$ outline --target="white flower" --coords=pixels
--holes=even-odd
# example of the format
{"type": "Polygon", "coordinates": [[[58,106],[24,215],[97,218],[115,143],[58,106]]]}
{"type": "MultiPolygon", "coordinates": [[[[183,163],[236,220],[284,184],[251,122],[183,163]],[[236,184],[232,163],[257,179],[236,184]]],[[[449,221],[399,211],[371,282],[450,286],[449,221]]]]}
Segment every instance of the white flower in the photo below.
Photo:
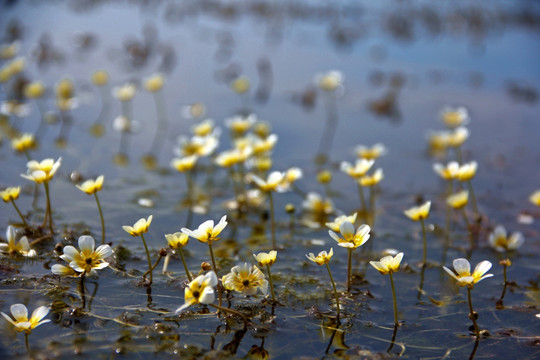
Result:
{"type": "Polygon", "coordinates": [[[521,246],[524,242],[524,238],[521,232],[515,232],[508,238],[506,230],[503,225],[498,225],[494,230],[489,236],[489,243],[495,250],[499,252],[503,252],[511,250],[515,250],[521,246]]]}

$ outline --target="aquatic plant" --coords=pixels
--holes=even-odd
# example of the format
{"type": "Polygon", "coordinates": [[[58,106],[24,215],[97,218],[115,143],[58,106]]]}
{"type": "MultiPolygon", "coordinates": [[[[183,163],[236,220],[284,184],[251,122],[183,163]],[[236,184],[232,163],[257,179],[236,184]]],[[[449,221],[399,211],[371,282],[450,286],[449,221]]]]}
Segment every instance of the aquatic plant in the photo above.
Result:
{"type": "MultiPolygon", "coordinates": [[[[226,220],[228,216],[224,215],[214,227],[214,220],[208,220],[199,225],[198,229],[192,230],[186,228],[182,228],[181,231],[191,237],[199,241],[208,245],[212,263],[212,268],[213,272],[217,272],[217,268],[214,254],[212,246],[214,242],[220,239],[219,235],[228,224],[226,220]]],[[[218,287],[219,295],[219,305],[221,305],[221,291],[218,287]]]]}
{"type": "Polygon", "coordinates": [[[352,251],[365,243],[370,237],[370,226],[365,224],[361,225],[355,230],[354,225],[348,221],[343,221],[339,227],[339,234],[329,229],[329,234],[336,242],[337,240],[339,246],[347,248],[348,252],[347,288],[350,292],[352,280],[352,251]]]}
{"type": "Polygon", "coordinates": [[[370,261],[370,264],[383,275],[389,274],[392,290],[393,301],[394,307],[394,322],[396,326],[399,325],[398,318],[397,302],[394,283],[393,277],[393,273],[398,271],[404,254],[401,252],[394,256],[386,256],[380,259],[380,261],[370,261]]]}
{"type": "Polygon", "coordinates": [[[492,266],[491,262],[487,261],[483,261],[477,264],[472,274],[471,275],[469,261],[463,258],[458,258],[453,261],[454,272],[445,266],[442,267],[447,273],[457,281],[457,285],[461,287],[467,287],[467,291],[469,308],[469,317],[472,321],[474,326],[476,337],[480,338],[480,330],[476,321],[478,314],[474,312],[471,297],[471,291],[475,284],[486,278],[492,277],[494,274],[485,274],[492,266]]]}
{"type": "Polygon", "coordinates": [[[422,267],[425,267],[427,263],[427,248],[426,231],[425,224],[424,220],[428,217],[431,205],[431,201],[428,201],[420,206],[412,207],[404,211],[404,214],[412,220],[415,221],[420,221],[422,226],[423,251],[422,267]]]}
{"type": "Polygon", "coordinates": [[[357,159],[354,165],[346,161],[342,161],[340,164],[340,170],[344,172],[356,181],[358,185],[358,189],[362,208],[361,209],[362,213],[366,211],[367,207],[363,189],[359,181],[359,179],[365,175],[373,165],[375,161],[372,159],[369,160],[365,159],[357,159]]]}
{"type": "Polygon", "coordinates": [[[247,295],[254,295],[259,291],[266,296],[268,291],[268,282],[265,278],[264,274],[257,266],[244,263],[243,265],[239,265],[232,267],[230,272],[222,277],[222,284],[226,290],[235,291],[247,295]]]}
{"type": "Polygon", "coordinates": [[[505,228],[502,224],[495,227],[494,231],[490,233],[488,239],[490,246],[499,252],[506,252],[515,250],[522,246],[524,242],[524,238],[522,232],[515,232],[510,236],[508,236],[505,228]]]}
{"type": "Polygon", "coordinates": [[[283,192],[289,189],[289,184],[285,180],[285,173],[276,171],[274,171],[268,175],[266,180],[261,179],[261,178],[253,174],[250,176],[252,180],[260,189],[262,191],[267,194],[269,201],[270,209],[270,213],[272,244],[272,248],[277,248],[276,238],[275,233],[275,217],[273,196],[272,193],[275,192],[283,192]]]}
{"type": "Polygon", "coordinates": [[[28,228],[28,225],[24,217],[15,202],[19,197],[20,191],[20,187],[8,187],[1,191],[0,192],[0,196],[5,203],[11,202],[16,211],[21,219],[25,228],[28,228]]]}
{"type": "Polygon", "coordinates": [[[183,251],[183,247],[187,245],[189,237],[186,233],[178,232],[171,234],[166,234],[165,237],[168,243],[169,247],[175,251],[178,250],[187,277],[190,282],[192,281],[192,277],[185,260],[183,251]]]}
{"type": "Polygon", "coordinates": [[[12,317],[11,317],[3,312],[0,313],[8,322],[12,324],[17,332],[25,332],[25,342],[27,350],[29,351],[28,335],[32,332],[31,331],[40,325],[52,321],[48,319],[42,320],[48,314],[49,308],[44,306],[40,306],[34,310],[29,320],[28,317],[28,311],[25,305],[20,303],[18,304],[14,304],[10,306],[10,309],[12,317]]]}
{"type": "Polygon", "coordinates": [[[476,174],[478,165],[476,161],[471,161],[471,162],[463,164],[459,167],[457,174],[457,178],[459,181],[466,182],[468,186],[468,190],[470,195],[472,206],[476,216],[480,216],[479,215],[478,207],[476,198],[472,184],[472,179],[476,174]]]}
{"type": "MultiPolygon", "coordinates": [[[[95,242],[92,236],[82,235],[78,240],[79,250],[70,245],[63,247],[63,255],[60,256],[78,276],[95,275],[97,270],[103,269],[109,266],[109,263],[105,260],[113,255],[113,251],[109,245],[101,245],[95,249],[95,242]]],[[[61,265],[57,264],[52,266],[51,270],[54,274],[63,276],[73,274],[73,272],[61,265]]]]}
{"type": "Polygon", "coordinates": [[[270,290],[273,302],[276,302],[272,277],[270,267],[275,263],[277,256],[277,251],[271,250],[269,253],[262,252],[256,255],[254,253],[253,255],[256,261],[258,262],[259,266],[265,266],[267,271],[268,276],[268,280],[270,285],[270,290]]]}
{"type": "Polygon", "coordinates": [[[529,201],[533,204],[537,206],[540,206],[540,190],[538,190],[534,192],[529,196],[529,201]]]}
{"type": "Polygon", "coordinates": [[[46,204],[46,212],[42,226],[44,227],[48,219],[49,225],[49,229],[52,235],[54,232],[52,218],[52,213],[49,189],[49,183],[56,173],[61,164],[62,158],[60,157],[55,161],[50,158],[45,159],[40,162],[32,160],[27,163],[27,174],[21,174],[21,176],[38,184],[42,183],[45,189],[47,206],[46,204]]]}
{"type": "Polygon", "coordinates": [[[462,106],[456,107],[452,107],[446,106],[441,110],[440,115],[442,121],[448,128],[453,129],[462,126],[468,125],[470,120],[467,108],[462,106]]]}
{"type": "MultiPolygon", "coordinates": [[[[130,234],[132,237],[140,236],[144,246],[147,258],[148,264],[148,272],[150,276],[150,280],[149,285],[151,285],[153,281],[153,273],[152,269],[153,269],[149,252],[145,239],[143,234],[147,232],[152,221],[154,215],[150,215],[147,219],[141,218],[135,223],[133,227],[126,225],[122,226],[123,230],[130,234]]],[[[145,278],[145,275],[142,276],[145,278]]]]}
{"type": "Polygon", "coordinates": [[[314,262],[318,265],[325,265],[327,269],[329,276],[333,289],[336,302],[337,314],[337,320],[339,323],[340,315],[340,306],[339,297],[333,277],[330,268],[328,264],[330,260],[333,255],[333,248],[331,248],[329,252],[323,251],[319,252],[316,257],[312,252],[305,256],[311,261],[314,262]]]}
{"type": "Polygon", "coordinates": [[[31,249],[28,240],[26,236],[22,236],[17,242],[16,239],[16,232],[14,226],[8,225],[6,232],[6,237],[7,243],[0,243],[0,252],[10,255],[19,255],[31,258],[37,256],[36,250],[31,249]]]}
{"type": "Polygon", "coordinates": [[[104,175],[100,175],[95,180],[91,179],[87,180],[80,185],[75,185],[78,189],[89,195],[94,195],[98,209],[100,217],[102,232],[102,244],[105,244],[105,227],[104,218],[99,199],[97,192],[101,191],[104,179],[104,175]]]}
{"type": "Polygon", "coordinates": [[[377,143],[370,147],[363,145],[359,145],[354,148],[354,151],[359,158],[369,160],[375,160],[384,155],[387,154],[388,151],[385,145],[381,143],[377,143]]]}

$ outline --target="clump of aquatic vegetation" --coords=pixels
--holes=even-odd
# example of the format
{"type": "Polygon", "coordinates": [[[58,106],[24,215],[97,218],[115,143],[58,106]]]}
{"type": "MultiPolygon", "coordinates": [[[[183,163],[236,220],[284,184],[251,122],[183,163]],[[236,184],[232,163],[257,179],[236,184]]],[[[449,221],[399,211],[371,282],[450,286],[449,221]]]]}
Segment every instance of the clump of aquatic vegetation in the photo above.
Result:
{"type": "MultiPolygon", "coordinates": [[[[465,107],[445,107],[439,115],[447,129],[430,133],[427,146],[434,157],[433,171],[443,180],[440,194],[420,194],[411,208],[380,210],[377,205],[386,194],[380,189],[385,177],[379,159],[393,149],[372,138],[372,146],[349,144],[355,158],[332,160],[332,146],[338,123],[338,111],[345,84],[345,75],[337,69],[314,76],[314,85],[324,98],[327,118],[316,156],[316,172],[306,164],[283,165],[286,161],[273,157],[281,134],[272,132],[272,121],[264,121],[250,109],[250,79],[241,74],[230,81],[230,87],[243,106],[234,116],[219,121],[206,118],[204,105],[197,103],[184,108],[193,121],[172,149],[163,148],[163,138],[172,124],[165,105],[168,77],[160,72],[144,77],[142,89],[151,94],[155,105],[156,134],[141,162],[144,169],[174,177],[176,188],[166,195],[179,198],[182,220],[176,219],[174,229],[163,229],[164,212],[146,196],[137,200],[149,213],[129,225],[115,223],[115,204],[107,198],[115,191],[109,177],[80,175],[75,168],[66,169],[64,157],[54,158],[39,147],[43,131],[54,124],[46,111],[57,113],[63,125],[69,128],[80,100],[76,84],[67,75],[51,85],[36,79],[22,81],[27,60],[10,47],[16,44],[3,44],[0,77],[7,98],[2,105],[2,135],[17,155],[20,178],[9,178],[1,193],[6,234],[0,245],[3,289],[36,287],[36,294],[26,299],[26,304],[0,302],[3,317],[16,333],[24,333],[24,345],[29,354],[45,348],[31,333],[47,327],[68,327],[78,336],[85,331],[74,325],[91,318],[103,326],[117,326],[122,336],[107,343],[119,353],[129,352],[133,327],[157,351],[195,357],[204,355],[204,348],[177,345],[186,327],[204,330],[200,333],[213,339],[217,333],[234,332],[233,340],[219,348],[224,354],[241,356],[237,348],[246,334],[261,341],[244,354],[250,358],[269,358],[264,339],[268,333],[278,332],[297,316],[321,323],[322,336],[330,338],[327,349],[346,350],[345,336],[375,325],[390,332],[383,342],[388,353],[402,355],[410,338],[400,339],[400,328],[418,326],[418,320],[398,308],[412,301],[403,294],[409,294],[435,318],[446,302],[467,303],[468,322],[460,312],[448,332],[461,333],[461,346],[471,345],[471,358],[492,333],[481,322],[493,310],[505,311],[504,300],[518,285],[506,276],[517,253],[528,244],[520,231],[508,235],[504,226],[489,219],[494,210],[477,197],[472,183],[482,163],[470,159],[470,152],[463,151],[472,136],[467,127],[471,117],[465,107]],[[81,203],[89,194],[95,198],[100,226],[61,224],[62,214],[70,212],[70,206],[57,205],[63,194],[53,186],[61,174],[71,173],[72,185],[81,191],[81,203]],[[141,292],[147,300],[132,307],[115,306],[97,287],[111,279],[132,291],[127,297],[141,292]],[[401,218],[421,223],[402,228],[403,242],[421,238],[421,246],[403,245],[403,249],[394,249],[385,243],[385,222],[401,218]],[[27,110],[32,101],[38,102],[52,90],[56,109],[46,109],[40,101],[40,121],[32,134],[19,131],[21,119],[34,119],[27,110]],[[454,288],[466,287],[467,297],[457,291],[446,297],[436,291],[426,279],[445,273],[455,280],[454,288]],[[351,195],[337,196],[331,181],[340,176],[357,186],[351,195]],[[473,293],[492,292],[493,301],[473,309],[473,293]],[[378,299],[393,320],[376,310],[371,299],[378,299]],[[38,276],[32,274],[34,264],[43,264],[48,273],[38,276]],[[405,276],[417,283],[412,292],[403,284],[405,276]],[[169,165],[159,164],[159,154],[168,151],[169,165]],[[470,260],[490,255],[471,271],[470,260]],[[429,249],[442,249],[443,261],[438,261],[429,249]],[[219,327],[215,334],[205,332],[209,322],[219,327]],[[372,285],[380,281],[389,282],[387,291],[372,285]],[[277,206],[280,196],[288,196],[286,207],[277,206]],[[218,182],[219,191],[208,189],[208,182],[218,182]],[[460,255],[455,259],[446,258],[449,251],[460,255]],[[386,277],[380,280],[368,265],[386,277]],[[320,193],[301,181],[320,187],[320,193]],[[152,320],[145,323],[142,316],[150,314],[152,320]],[[501,268],[488,274],[494,263],[501,268]],[[137,240],[121,238],[126,233],[137,240]],[[27,306],[35,309],[29,318],[27,306]]],[[[121,110],[110,124],[121,140],[113,161],[119,168],[129,165],[129,140],[138,127],[133,107],[141,89],[137,82],[118,82],[109,93],[108,87],[115,77],[103,69],[87,75],[104,104],[119,101],[121,110]]],[[[104,125],[100,119],[88,130],[96,139],[103,135],[104,125]]],[[[530,189],[529,207],[540,206],[540,190],[530,189]]],[[[68,138],[63,129],[55,144],[62,152],[68,138]]],[[[121,209],[137,220],[140,209],[130,214],[130,205],[121,209]]],[[[538,284],[529,284],[533,298],[538,296],[538,284]]],[[[538,297],[530,309],[538,311],[538,297]]],[[[141,343],[135,351],[147,351],[141,343]]],[[[21,354],[18,344],[12,354],[21,354]]],[[[355,355],[363,355],[357,347],[355,355]]]]}

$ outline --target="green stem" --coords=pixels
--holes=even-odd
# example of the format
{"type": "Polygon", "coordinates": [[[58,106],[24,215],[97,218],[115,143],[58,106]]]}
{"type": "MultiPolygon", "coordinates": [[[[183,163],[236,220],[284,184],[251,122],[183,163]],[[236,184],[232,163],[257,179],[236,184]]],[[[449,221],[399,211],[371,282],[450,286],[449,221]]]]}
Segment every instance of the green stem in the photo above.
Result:
{"type": "MultiPolygon", "coordinates": [[[[208,242],[209,250],[211,258],[213,271],[216,273],[216,277],[217,275],[217,268],[213,251],[212,246],[212,240],[209,239],[208,242]]],[[[222,303],[222,293],[221,288],[218,283],[218,303],[220,307],[222,303]]]]}
{"type": "Polygon", "coordinates": [[[370,211],[369,209],[370,215],[370,224],[373,228],[375,221],[375,214],[376,210],[375,205],[375,196],[374,185],[369,187],[369,192],[370,192],[369,196],[370,202],[370,211]]]}
{"type": "Polygon", "coordinates": [[[464,206],[461,210],[467,230],[469,234],[470,244],[470,248],[471,250],[475,248],[476,248],[475,240],[475,236],[474,235],[465,211],[465,210],[464,206]]]}
{"type": "Polygon", "coordinates": [[[352,248],[347,248],[348,252],[348,260],[347,279],[347,291],[350,291],[351,287],[351,283],[352,265],[352,248]]]}
{"type": "MultiPolygon", "coordinates": [[[[152,264],[148,248],[143,234],[141,233],[140,235],[143,242],[147,258],[149,271],[150,279],[150,284],[152,284],[153,280],[152,264]]],[[[145,275],[142,276],[145,277],[145,275]]]]}
{"type": "Polygon", "coordinates": [[[98,196],[97,192],[94,193],[100,217],[102,232],[102,244],[105,244],[105,228],[104,217],[102,211],[102,210],[98,196]]]}
{"type": "Polygon", "coordinates": [[[29,227],[22,214],[15,202],[14,198],[13,200],[11,200],[11,201],[16,211],[20,217],[26,229],[27,228],[29,227]]]}
{"type": "Polygon", "coordinates": [[[26,331],[25,334],[25,345],[28,352],[30,355],[29,340],[29,335],[26,331]]]}
{"type": "Polygon", "coordinates": [[[507,266],[505,265],[503,265],[503,277],[504,281],[503,290],[501,295],[499,301],[502,301],[505,295],[505,294],[507,287],[507,266]]]}
{"type": "Polygon", "coordinates": [[[471,199],[473,210],[478,217],[479,214],[476,197],[474,192],[471,180],[469,180],[468,183],[468,188],[471,199]]]}
{"type": "Polygon", "coordinates": [[[462,155],[461,146],[457,146],[456,149],[456,155],[457,161],[460,165],[462,162],[462,155]]]}
{"type": "Polygon", "coordinates": [[[361,209],[363,214],[366,210],[366,202],[363,190],[363,188],[357,180],[358,185],[360,200],[361,200],[361,204],[362,208],[361,209]]]}
{"type": "Polygon", "coordinates": [[[339,322],[340,316],[340,307],[339,298],[335,283],[329,266],[328,263],[325,263],[325,264],[327,268],[330,279],[332,284],[336,302],[337,312],[337,319],[339,322]]]}
{"type": "Polygon", "coordinates": [[[399,325],[398,318],[397,301],[395,292],[395,288],[393,278],[392,272],[389,272],[389,275],[391,284],[393,300],[394,314],[394,322],[396,326],[399,325]]]}
{"type": "Polygon", "coordinates": [[[147,271],[143,274],[143,278],[144,277],[147,275],[156,268],[159,263],[163,257],[161,254],[160,254],[158,258],[152,267],[147,271]]]}
{"type": "Polygon", "coordinates": [[[421,266],[425,267],[427,263],[427,245],[426,234],[425,223],[423,218],[420,219],[422,227],[423,245],[423,265],[421,266]]]}
{"type": "Polygon", "coordinates": [[[189,204],[189,209],[191,209],[193,207],[194,203],[192,196],[193,192],[193,184],[192,175],[190,170],[186,170],[188,171],[185,171],[185,175],[186,179],[188,196],[189,204]]]}
{"type": "Polygon", "coordinates": [[[477,339],[480,337],[479,328],[476,321],[475,314],[473,310],[472,302],[471,297],[471,288],[467,287],[468,297],[469,310],[470,312],[469,316],[471,319],[473,323],[477,339]]]}
{"type": "MultiPolygon", "coordinates": [[[[46,212],[48,214],[49,228],[49,229],[52,235],[54,233],[52,221],[52,217],[51,204],[50,200],[49,187],[48,182],[45,182],[43,183],[45,188],[47,205],[46,212]]],[[[45,224],[44,222],[43,227],[45,224]]]]}
{"type": "Polygon", "coordinates": [[[276,302],[275,297],[274,288],[269,264],[266,264],[270,286],[271,293],[272,299],[274,303],[276,302]]]}
{"type": "Polygon", "coordinates": [[[271,229],[272,241],[272,247],[273,249],[277,249],[275,233],[275,224],[274,211],[274,207],[273,196],[271,191],[268,191],[268,194],[270,206],[271,229]]]}
{"type": "Polygon", "coordinates": [[[184,258],[183,249],[181,248],[179,248],[179,252],[184,268],[189,282],[193,281],[192,280],[192,277],[190,273],[184,258]]]}

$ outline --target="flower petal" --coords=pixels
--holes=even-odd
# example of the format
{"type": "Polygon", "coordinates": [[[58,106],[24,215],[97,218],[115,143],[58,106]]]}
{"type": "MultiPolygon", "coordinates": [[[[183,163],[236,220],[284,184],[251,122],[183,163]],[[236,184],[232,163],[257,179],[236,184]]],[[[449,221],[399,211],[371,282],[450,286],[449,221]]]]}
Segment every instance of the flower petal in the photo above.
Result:
{"type": "Polygon", "coordinates": [[[113,252],[110,246],[108,245],[100,245],[94,252],[95,256],[100,259],[105,259],[113,255],[113,252]]]}
{"type": "Polygon", "coordinates": [[[26,306],[22,304],[14,304],[10,306],[11,313],[16,322],[28,321],[27,315],[28,317],[28,314],[26,306]]]}
{"type": "Polygon", "coordinates": [[[49,312],[49,308],[45,306],[40,306],[33,311],[30,321],[34,323],[37,323],[46,316],[49,312]]]}
{"type": "Polygon", "coordinates": [[[86,255],[90,254],[94,251],[95,243],[93,237],[86,235],[84,235],[80,237],[78,241],[79,247],[82,253],[86,255]]]}
{"type": "Polygon", "coordinates": [[[481,277],[492,267],[492,263],[486,260],[477,264],[477,265],[474,270],[473,275],[473,277],[478,278],[476,277],[481,277]]]}
{"type": "Polygon", "coordinates": [[[65,246],[63,250],[63,256],[60,257],[64,259],[64,260],[68,262],[76,260],[80,255],[76,248],[70,245],[67,246],[65,246]]]}
{"type": "Polygon", "coordinates": [[[470,264],[467,259],[463,258],[458,258],[453,261],[453,266],[456,272],[459,276],[466,276],[470,275],[470,264]]]}

